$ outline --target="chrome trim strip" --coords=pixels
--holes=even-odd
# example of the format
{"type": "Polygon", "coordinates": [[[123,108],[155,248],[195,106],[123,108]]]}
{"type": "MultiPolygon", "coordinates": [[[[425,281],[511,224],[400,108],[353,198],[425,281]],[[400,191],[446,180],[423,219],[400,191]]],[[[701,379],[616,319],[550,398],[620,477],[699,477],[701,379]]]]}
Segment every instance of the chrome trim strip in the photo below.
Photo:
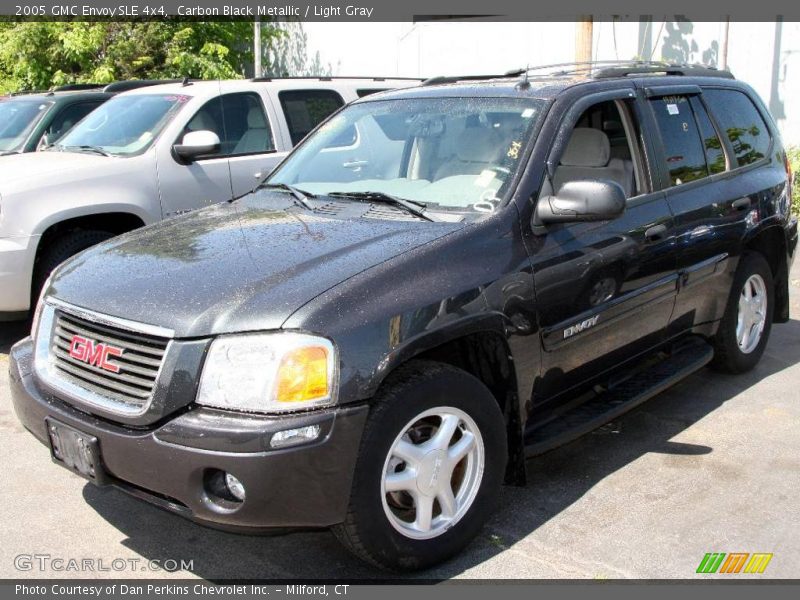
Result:
{"type": "Polygon", "coordinates": [[[58,375],[51,352],[51,344],[56,321],[55,317],[56,307],[69,313],[98,323],[132,329],[126,324],[130,323],[139,327],[136,331],[154,335],[153,330],[168,331],[163,329],[97,314],[53,299],[47,299],[41,313],[37,335],[34,341],[34,369],[39,379],[49,388],[64,395],[64,400],[77,406],[92,409],[98,409],[110,416],[121,416],[127,418],[143,417],[150,409],[173,341],[169,340],[164,351],[164,356],[154,381],[153,391],[141,407],[129,406],[81,387],[65,379],[58,375]]]}
{"type": "Polygon", "coordinates": [[[134,332],[165,338],[171,339],[175,337],[174,330],[158,326],[136,322],[121,318],[100,314],[85,308],[79,307],[55,298],[47,297],[44,302],[58,308],[63,311],[83,319],[101,324],[117,327],[134,332]]]}

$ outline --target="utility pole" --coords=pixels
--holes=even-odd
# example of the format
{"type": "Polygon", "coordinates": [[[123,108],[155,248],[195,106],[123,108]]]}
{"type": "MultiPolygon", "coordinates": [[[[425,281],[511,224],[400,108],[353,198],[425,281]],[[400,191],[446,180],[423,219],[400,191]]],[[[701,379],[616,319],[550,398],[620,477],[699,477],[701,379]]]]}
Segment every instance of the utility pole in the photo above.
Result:
{"type": "Polygon", "coordinates": [[[576,23],[575,52],[575,62],[592,62],[593,27],[593,20],[592,16],[586,16],[579,19],[576,23]]]}
{"type": "Polygon", "coordinates": [[[723,27],[722,38],[720,52],[721,57],[720,64],[720,68],[724,70],[728,70],[728,51],[729,37],[730,17],[727,17],[724,23],[723,27]]]}
{"type": "Polygon", "coordinates": [[[258,16],[254,22],[254,77],[261,77],[263,74],[262,70],[261,39],[261,33],[260,20],[258,16]]]}

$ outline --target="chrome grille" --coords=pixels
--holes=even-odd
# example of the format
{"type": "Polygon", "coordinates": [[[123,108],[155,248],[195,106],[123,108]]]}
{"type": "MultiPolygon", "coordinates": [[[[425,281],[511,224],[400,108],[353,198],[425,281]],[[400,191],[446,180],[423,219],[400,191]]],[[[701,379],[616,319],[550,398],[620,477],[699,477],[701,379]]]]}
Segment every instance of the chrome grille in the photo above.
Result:
{"type": "Polygon", "coordinates": [[[154,393],[160,368],[170,339],[132,331],[89,320],[58,310],[55,315],[50,347],[51,363],[54,375],[88,391],[131,409],[145,407],[154,393]],[[108,344],[122,351],[121,355],[110,357],[112,364],[119,368],[119,373],[108,370],[81,360],[70,355],[71,344],[75,336],[91,340],[92,344],[108,344]]]}

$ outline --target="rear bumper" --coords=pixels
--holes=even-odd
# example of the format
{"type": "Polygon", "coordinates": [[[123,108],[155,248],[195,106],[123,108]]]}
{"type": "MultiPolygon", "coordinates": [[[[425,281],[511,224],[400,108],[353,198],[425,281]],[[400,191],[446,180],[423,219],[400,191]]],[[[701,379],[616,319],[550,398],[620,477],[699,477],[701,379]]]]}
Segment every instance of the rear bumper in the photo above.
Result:
{"type": "Polygon", "coordinates": [[[333,409],[280,417],[253,416],[208,409],[199,409],[186,412],[152,429],[133,429],[109,422],[79,411],[39,388],[31,369],[32,343],[27,339],[12,348],[10,359],[10,384],[15,411],[22,424],[44,444],[49,444],[45,419],[54,419],[97,438],[103,465],[111,485],[166,509],[206,525],[231,530],[259,530],[326,527],[343,521],[348,504],[354,466],[367,411],[366,406],[333,409]],[[244,484],[247,498],[241,503],[220,502],[208,489],[208,474],[216,471],[230,472],[244,484]],[[270,449],[269,441],[275,432],[313,424],[320,425],[320,435],[314,442],[280,450],[270,449]]]}
{"type": "Polygon", "coordinates": [[[32,272],[38,238],[38,235],[28,237],[0,238],[0,320],[9,320],[25,313],[30,307],[32,272]]]}

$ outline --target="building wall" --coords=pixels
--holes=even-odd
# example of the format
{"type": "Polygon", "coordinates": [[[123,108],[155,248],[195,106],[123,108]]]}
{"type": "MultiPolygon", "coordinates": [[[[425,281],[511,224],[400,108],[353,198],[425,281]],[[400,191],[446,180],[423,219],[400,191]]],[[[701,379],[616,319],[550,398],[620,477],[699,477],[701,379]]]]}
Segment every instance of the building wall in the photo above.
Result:
{"type": "MultiPolygon", "coordinates": [[[[396,50],[387,53],[394,58],[397,75],[426,77],[445,74],[481,74],[501,73],[524,66],[567,62],[574,59],[576,25],[571,22],[508,23],[500,22],[430,22],[402,25],[397,33],[396,50]]],[[[752,85],[764,100],[777,122],[786,143],[800,145],[800,101],[792,101],[800,96],[800,23],[779,22],[733,22],[729,24],[727,65],[736,77],[752,85]]],[[[593,55],[596,60],[625,60],[635,58],[721,65],[725,24],[717,22],[667,21],[652,17],[617,20],[601,17],[595,21],[593,31],[593,55]]]]}

